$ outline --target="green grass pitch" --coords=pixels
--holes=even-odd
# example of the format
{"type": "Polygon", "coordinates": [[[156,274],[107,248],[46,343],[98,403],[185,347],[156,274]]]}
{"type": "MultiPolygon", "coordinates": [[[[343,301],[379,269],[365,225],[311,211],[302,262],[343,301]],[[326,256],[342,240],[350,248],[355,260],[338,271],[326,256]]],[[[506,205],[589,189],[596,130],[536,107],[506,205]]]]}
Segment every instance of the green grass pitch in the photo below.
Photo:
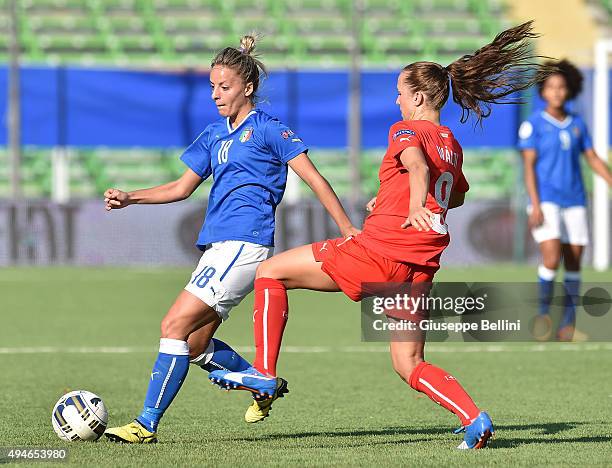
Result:
{"type": "MultiPolygon", "coordinates": [[[[160,320],[190,273],[182,269],[119,269],[25,268],[0,270],[0,396],[0,447],[20,446],[68,447],[69,464],[83,466],[259,466],[263,465],[306,466],[361,466],[386,465],[455,466],[612,465],[612,346],[608,344],[545,344],[534,350],[534,344],[431,344],[427,359],[455,374],[480,406],[491,413],[498,432],[489,449],[469,452],[454,450],[462,438],[451,433],[457,425],[456,417],[412,390],[394,374],[384,344],[360,343],[359,307],[339,294],[290,292],[291,311],[278,371],[289,380],[291,393],[276,403],[269,419],[256,425],[247,425],[242,418],[251,397],[245,392],[222,392],[208,383],[205,371],[192,367],[181,391],[160,425],[160,443],[154,446],[121,446],[102,440],[95,443],[62,443],[51,430],[50,413],[54,402],[67,390],[86,389],[101,395],[109,410],[111,425],[126,424],[139,413],[158,344],[160,320]]],[[[533,267],[500,266],[441,271],[438,280],[527,280],[535,276],[533,267]]],[[[252,297],[248,297],[221,328],[218,336],[243,349],[252,359],[252,297]]],[[[586,281],[612,281],[612,275],[584,272],[586,281]]]]}

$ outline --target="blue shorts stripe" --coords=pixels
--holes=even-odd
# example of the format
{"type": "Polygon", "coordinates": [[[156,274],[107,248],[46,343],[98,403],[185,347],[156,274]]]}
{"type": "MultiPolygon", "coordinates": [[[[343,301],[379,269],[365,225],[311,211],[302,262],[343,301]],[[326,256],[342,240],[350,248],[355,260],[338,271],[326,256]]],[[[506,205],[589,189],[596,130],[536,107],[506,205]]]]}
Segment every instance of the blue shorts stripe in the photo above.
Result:
{"type": "Polygon", "coordinates": [[[245,245],[246,244],[242,243],[236,255],[225,271],[220,278],[220,281],[222,281],[227,274],[235,263],[239,257],[245,245]]]}

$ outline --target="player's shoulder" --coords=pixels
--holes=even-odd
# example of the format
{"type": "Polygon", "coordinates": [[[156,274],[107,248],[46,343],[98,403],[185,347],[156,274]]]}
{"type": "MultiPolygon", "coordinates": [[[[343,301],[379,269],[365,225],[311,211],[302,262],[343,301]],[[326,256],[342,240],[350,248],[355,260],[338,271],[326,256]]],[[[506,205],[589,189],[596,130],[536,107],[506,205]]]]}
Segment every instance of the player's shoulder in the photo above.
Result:
{"type": "Polygon", "coordinates": [[[200,134],[196,137],[195,141],[201,141],[206,142],[210,139],[212,134],[218,133],[226,128],[226,118],[220,118],[208,124],[200,134]]]}
{"type": "Polygon", "coordinates": [[[586,123],[585,121],[580,114],[572,112],[570,112],[569,115],[572,119],[572,123],[581,127],[586,127],[586,123]]]}
{"type": "Polygon", "coordinates": [[[526,119],[522,121],[519,127],[519,137],[521,140],[525,140],[531,137],[535,131],[545,123],[544,119],[542,115],[542,111],[535,111],[530,114],[526,119]]]}
{"type": "Polygon", "coordinates": [[[278,118],[269,114],[261,109],[255,109],[253,116],[253,123],[258,127],[265,127],[270,124],[274,125],[278,125],[282,124],[278,118]]]}
{"type": "Polygon", "coordinates": [[[416,135],[418,130],[419,130],[419,126],[416,121],[408,121],[403,120],[396,122],[390,127],[389,134],[389,139],[391,142],[397,140],[400,136],[405,135],[413,136],[416,135]]]}

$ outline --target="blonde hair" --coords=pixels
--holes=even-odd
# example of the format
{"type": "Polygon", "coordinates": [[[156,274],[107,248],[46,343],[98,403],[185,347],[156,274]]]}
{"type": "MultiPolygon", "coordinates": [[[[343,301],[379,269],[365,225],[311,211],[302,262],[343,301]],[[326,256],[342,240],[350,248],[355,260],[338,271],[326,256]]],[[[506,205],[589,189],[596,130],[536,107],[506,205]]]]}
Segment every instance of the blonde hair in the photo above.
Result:
{"type": "Polygon", "coordinates": [[[254,54],[258,37],[257,33],[251,33],[241,37],[239,48],[231,47],[227,47],[220,51],[214,58],[211,63],[211,68],[215,66],[226,66],[233,69],[242,79],[245,83],[253,83],[253,93],[248,97],[254,102],[257,98],[256,93],[260,84],[260,78],[267,76],[267,72],[263,63],[258,59],[258,55],[254,54]]]}

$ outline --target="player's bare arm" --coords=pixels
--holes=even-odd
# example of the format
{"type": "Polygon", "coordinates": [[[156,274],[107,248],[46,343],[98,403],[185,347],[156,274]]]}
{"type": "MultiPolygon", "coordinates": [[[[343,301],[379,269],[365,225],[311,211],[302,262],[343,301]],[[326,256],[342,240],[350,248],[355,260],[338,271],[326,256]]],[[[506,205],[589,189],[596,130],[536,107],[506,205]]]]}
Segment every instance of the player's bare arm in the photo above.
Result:
{"type": "Polygon", "coordinates": [[[183,200],[189,197],[202,182],[202,178],[191,169],[187,169],[181,177],[174,181],[165,184],[150,188],[138,190],[131,192],[125,192],[118,189],[112,188],[107,189],[104,194],[105,207],[107,211],[123,208],[132,204],[161,204],[170,203],[183,200]]]}
{"type": "Polygon", "coordinates": [[[368,212],[372,212],[374,209],[376,205],[376,201],[377,197],[373,197],[366,205],[366,209],[368,212]]]}
{"type": "Polygon", "coordinates": [[[532,210],[529,216],[528,224],[532,228],[539,226],[543,223],[544,217],[540,205],[540,200],[538,192],[537,183],[535,172],[535,163],[538,155],[534,149],[526,149],[521,152],[524,163],[524,179],[528,194],[531,201],[532,210]]]}
{"type": "Polygon", "coordinates": [[[326,179],[322,176],[308,157],[306,153],[302,153],[287,163],[297,174],[311,189],[315,193],[322,204],[334,220],[340,230],[342,236],[346,237],[357,234],[362,231],[353,226],[333,189],[326,179]]]}
{"type": "Polygon", "coordinates": [[[612,186],[612,172],[608,166],[597,154],[593,149],[589,149],[584,152],[584,156],[589,165],[594,172],[601,177],[607,182],[609,186],[612,186]]]}
{"type": "Polygon", "coordinates": [[[420,148],[410,147],[402,151],[400,158],[403,165],[409,172],[410,194],[410,209],[408,218],[400,227],[405,228],[412,225],[419,231],[429,231],[433,224],[431,220],[432,212],[425,207],[429,184],[429,169],[423,153],[420,148]]]}

